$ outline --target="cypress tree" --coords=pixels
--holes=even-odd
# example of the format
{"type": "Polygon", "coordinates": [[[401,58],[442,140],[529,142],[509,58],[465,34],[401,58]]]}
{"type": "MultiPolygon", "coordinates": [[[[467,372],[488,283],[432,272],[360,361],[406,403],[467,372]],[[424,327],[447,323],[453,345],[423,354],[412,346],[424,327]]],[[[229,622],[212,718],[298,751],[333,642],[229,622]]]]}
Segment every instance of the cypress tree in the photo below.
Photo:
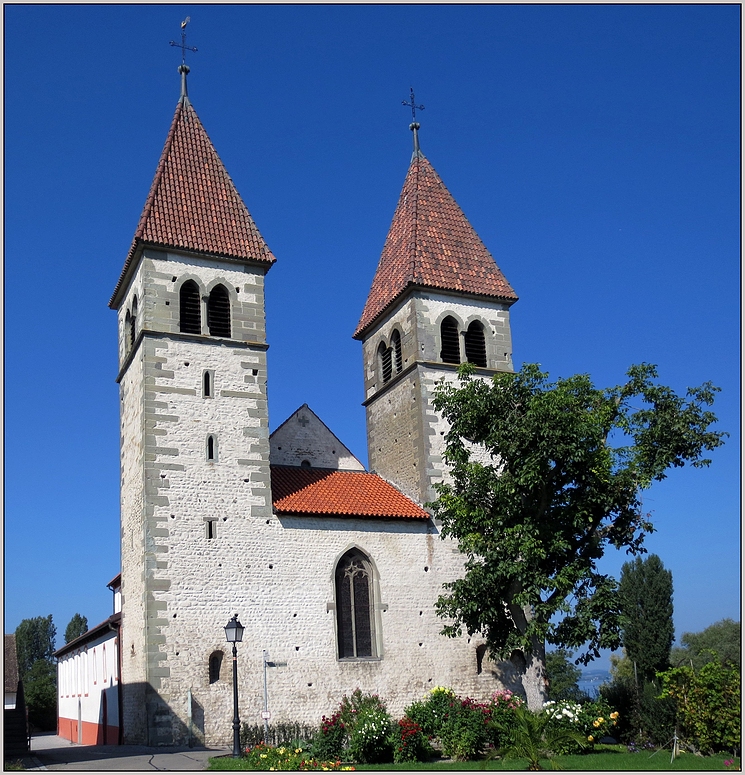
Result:
{"type": "Polygon", "coordinates": [[[639,680],[654,681],[657,672],[669,668],[670,652],[674,638],[672,573],[665,569],[661,559],[653,553],[644,559],[640,557],[623,565],[619,588],[619,597],[621,616],[622,642],[628,657],[636,666],[639,680]]]}

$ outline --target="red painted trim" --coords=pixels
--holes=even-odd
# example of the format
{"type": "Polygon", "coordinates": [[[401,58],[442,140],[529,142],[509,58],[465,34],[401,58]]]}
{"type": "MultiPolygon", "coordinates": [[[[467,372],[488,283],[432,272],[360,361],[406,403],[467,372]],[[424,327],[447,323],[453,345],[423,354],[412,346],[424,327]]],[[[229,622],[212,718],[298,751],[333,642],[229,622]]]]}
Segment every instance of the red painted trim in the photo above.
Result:
{"type": "MultiPolygon", "coordinates": [[[[104,730],[103,725],[90,722],[82,721],[82,745],[100,745],[104,744],[104,730]]],[[[69,719],[60,717],[58,720],[58,735],[74,743],[78,742],[78,723],[76,719],[69,719]]],[[[119,730],[118,726],[107,725],[106,736],[107,744],[114,745],[118,744],[119,740],[119,730]]]]}

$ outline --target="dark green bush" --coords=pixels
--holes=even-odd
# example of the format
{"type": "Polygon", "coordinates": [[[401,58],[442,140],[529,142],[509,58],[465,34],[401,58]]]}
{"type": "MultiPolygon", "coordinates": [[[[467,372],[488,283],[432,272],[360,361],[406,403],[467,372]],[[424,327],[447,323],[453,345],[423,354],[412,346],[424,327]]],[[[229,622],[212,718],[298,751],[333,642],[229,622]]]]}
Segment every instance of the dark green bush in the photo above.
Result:
{"type": "Polygon", "coordinates": [[[421,727],[423,734],[429,737],[441,737],[442,726],[452,708],[460,703],[452,690],[441,687],[436,687],[427,694],[424,700],[412,703],[405,711],[405,716],[415,722],[421,727]]]}
{"type": "Polygon", "coordinates": [[[392,733],[392,739],[394,762],[399,763],[418,761],[427,761],[434,753],[418,723],[405,717],[395,724],[392,733]]]}
{"type": "Polygon", "coordinates": [[[370,764],[389,763],[393,761],[394,755],[392,736],[391,719],[384,707],[375,707],[370,705],[355,712],[354,725],[349,732],[349,755],[355,762],[370,764]]]}
{"type": "Polygon", "coordinates": [[[489,721],[490,715],[489,706],[477,703],[467,698],[461,702],[452,704],[442,727],[440,735],[443,751],[446,755],[459,761],[464,761],[477,758],[489,741],[490,734],[489,721]]]}
{"type": "Polygon", "coordinates": [[[320,727],[313,738],[311,749],[314,757],[320,761],[333,760],[342,758],[347,736],[347,730],[341,720],[341,712],[337,712],[329,718],[323,715],[320,727]]]}

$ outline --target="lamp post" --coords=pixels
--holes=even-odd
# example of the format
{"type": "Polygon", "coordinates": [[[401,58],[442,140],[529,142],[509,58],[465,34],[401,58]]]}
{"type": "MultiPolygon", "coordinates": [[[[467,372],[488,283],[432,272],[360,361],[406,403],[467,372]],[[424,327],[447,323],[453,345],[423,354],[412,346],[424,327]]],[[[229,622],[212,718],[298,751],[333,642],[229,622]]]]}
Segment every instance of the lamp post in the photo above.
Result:
{"type": "Polygon", "coordinates": [[[239,621],[237,613],[232,617],[224,628],[227,642],[232,643],[233,663],[233,695],[234,707],[233,730],[233,757],[238,759],[241,755],[240,746],[240,724],[238,710],[238,693],[237,670],[237,652],[236,643],[242,642],[244,628],[239,621]]]}

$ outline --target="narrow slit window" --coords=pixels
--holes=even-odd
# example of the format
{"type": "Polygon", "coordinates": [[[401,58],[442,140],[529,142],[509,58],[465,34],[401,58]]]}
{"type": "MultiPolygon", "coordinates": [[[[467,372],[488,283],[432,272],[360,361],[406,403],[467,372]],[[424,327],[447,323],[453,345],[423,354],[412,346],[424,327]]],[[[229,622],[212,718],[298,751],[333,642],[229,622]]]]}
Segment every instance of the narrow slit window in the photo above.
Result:
{"type": "Polygon", "coordinates": [[[402,353],[400,333],[394,329],[391,339],[391,347],[393,355],[393,369],[397,375],[402,369],[402,353]]]}
{"type": "Polygon", "coordinates": [[[206,448],[206,457],[208,461],[216,461],[217,457],[217,446],[216,439],[214,435],[210,435],[207,437],[206,448]]]}
{"type": "Polygon", "coordinates": [[[230,303],[229,294],[223,285],[217,285],[211,292],[208,299],[207,308],[207,319],[209,332],[211,336],[230,338],[231,334],[230,309],[230,303]]]}
{"type": "Polygon", "coordinates": [[[132,312],[130,320],[129,335],[129,340],[130,350],[134,347],[136,336],[137,303],[137,298],[138,297],[134,296],[132,307],[132,312]]]}
{"type": "Polygon", "coordinates": [[[124,338],[125,354],[128,354],[131,350],[131,314],[129,310],[127,310],[125,318],[124,327],[124,338]]]}
{"type": "Polygon", "coordinates": [[[482,367],[487,367],[485,336],[483,325],[477,321],[472,321],[465,334],[465,342],[466,360],[470,363],[482,367]]]}
{"type": "Polygon", "coordinates": [[[209,371],[205,371],[203,377],[203,397],[209,398],[213,396],[213,382],[212,373],[209,371]]]}
{"type": "Polygon", "coordinates": [[[369,560],[360,552],[353,550],[342,557],[335,572],[338,654],[340,659],[374,658],[374,620],[372,574],[369,560]]]}
{"type": "Polygon", "coordinates": [[[205,520],[205,534],[206,538],[211,540],[216,538],[217,526],[217,520],[205,520]]]}
{"type": "Polygon", "coordinates": [[[199,289],[196,283],[192,280],[188,280],[180,287],[180,332],[185,333],[201,334],[201,306],[199,289]]]}
{"type": "Polygon", "coordinates": [[[446,363],[456,364],[460,363],[460,353],[458,327],[457,323],[453,317],[449,316],[441,322],[441,360],[446,363]]]}

